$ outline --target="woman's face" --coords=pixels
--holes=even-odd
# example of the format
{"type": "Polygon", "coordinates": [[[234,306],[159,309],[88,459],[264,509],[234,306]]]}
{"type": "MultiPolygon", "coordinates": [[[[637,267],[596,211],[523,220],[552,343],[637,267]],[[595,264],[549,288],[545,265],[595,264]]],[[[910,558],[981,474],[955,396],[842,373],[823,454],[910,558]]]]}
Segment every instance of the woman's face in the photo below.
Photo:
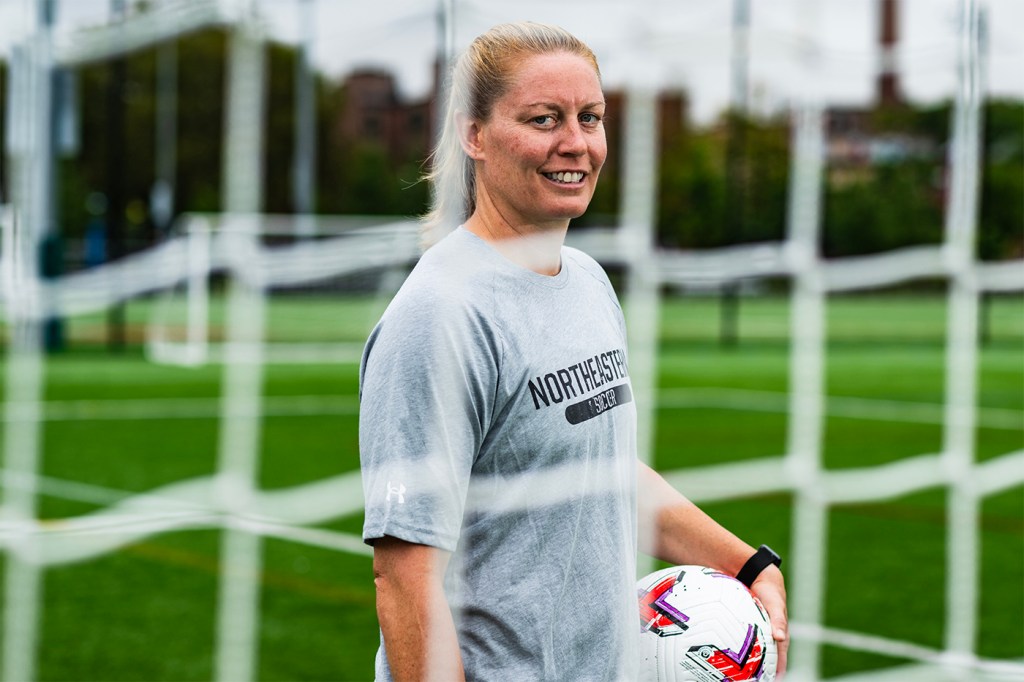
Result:
{"type": "Polygon", "coordinates": [[[512,80],[512,87],[494,104],[490,119],[474,126],[470,154],[477,162],[478,206],[483,202],[491,204],[512,227],[564,227],[568,220],[583,215],[592,197],[607,151],[603,121],[605,102],[598,77],[592,65],[584,58],[568,53],[560,52],[530,57],[521,63],[512,80]]]}

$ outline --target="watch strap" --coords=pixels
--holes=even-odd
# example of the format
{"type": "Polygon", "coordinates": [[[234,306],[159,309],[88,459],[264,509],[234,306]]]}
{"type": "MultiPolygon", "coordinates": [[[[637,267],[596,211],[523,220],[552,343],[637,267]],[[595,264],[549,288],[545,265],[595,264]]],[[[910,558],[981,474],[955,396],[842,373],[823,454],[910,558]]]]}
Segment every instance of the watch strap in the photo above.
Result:
{"type": "Polygon", "coordinates": [[[780,568],[783,559],[767,545],[762,544],[759,548],[747,561],[736,576],[737,581],[738,580],[749,588],[764,569],[768,566],[773,564],[780,568]]]}

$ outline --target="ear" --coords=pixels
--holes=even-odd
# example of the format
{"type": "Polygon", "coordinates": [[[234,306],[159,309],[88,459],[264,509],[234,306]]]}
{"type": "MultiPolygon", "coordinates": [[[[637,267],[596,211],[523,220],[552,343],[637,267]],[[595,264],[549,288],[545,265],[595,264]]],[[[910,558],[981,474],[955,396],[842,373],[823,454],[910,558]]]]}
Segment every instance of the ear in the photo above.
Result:
{"type": "Polygon", "coordinates": [[[458,131],[460,143],[464,151],[470,159],[478,161],[484,159],[484,148],[482,130],[481,125],[474,119],[470,117],[464,112],[456,112],[456,127],[458,131]]]}

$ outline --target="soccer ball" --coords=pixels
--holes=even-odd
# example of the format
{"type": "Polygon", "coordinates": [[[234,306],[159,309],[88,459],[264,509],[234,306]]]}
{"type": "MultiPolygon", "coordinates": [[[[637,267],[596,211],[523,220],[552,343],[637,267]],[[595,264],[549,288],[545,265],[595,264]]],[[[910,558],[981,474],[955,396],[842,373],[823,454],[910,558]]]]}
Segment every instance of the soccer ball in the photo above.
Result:
{"type": "Polygon", "coordinates": [[[637,582],[640,626],[640,682],[734,682],[744,680],[770,682],[775,679],[778,654],[767,613],[757,598],[741,583],[734,578],[711,568],[687,565],[671,567],[651,573],[637,582]]]}

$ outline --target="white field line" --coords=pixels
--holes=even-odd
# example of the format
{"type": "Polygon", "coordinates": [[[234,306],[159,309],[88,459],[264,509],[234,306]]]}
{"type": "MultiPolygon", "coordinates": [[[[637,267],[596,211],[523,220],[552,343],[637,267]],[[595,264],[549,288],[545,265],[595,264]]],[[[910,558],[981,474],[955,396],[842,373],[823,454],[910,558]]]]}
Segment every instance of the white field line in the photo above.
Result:
{"type": "MultiPolygon", "coordinates": [[[[222,403],[219,397],[195,398],[120,399],[98,400],[52,401],[43,402],[42,421],[68,421],[192,419],[211,419],[221,417],[222,403]]],[[[262,415],[267,416],[300,416],[349,415],[358,413],[358,400],[356,396],[301,395],[297,396],[265,396],[262,402],[262,415]]]]}
{"type": "MultiPolygon", "coordinates": [[[[364,346],[363,342],[293,343],[269,341],[263,344],[264,363],[270,365],[305,364],[359,364],[364,346]]],[[[192,366],[200,364],[219,364],[225,361],[224,343],[196,341],[174,341],[158,338],[151,339],[149,350],[152,355],[151,359],[160,364],[192,366]]]]}

